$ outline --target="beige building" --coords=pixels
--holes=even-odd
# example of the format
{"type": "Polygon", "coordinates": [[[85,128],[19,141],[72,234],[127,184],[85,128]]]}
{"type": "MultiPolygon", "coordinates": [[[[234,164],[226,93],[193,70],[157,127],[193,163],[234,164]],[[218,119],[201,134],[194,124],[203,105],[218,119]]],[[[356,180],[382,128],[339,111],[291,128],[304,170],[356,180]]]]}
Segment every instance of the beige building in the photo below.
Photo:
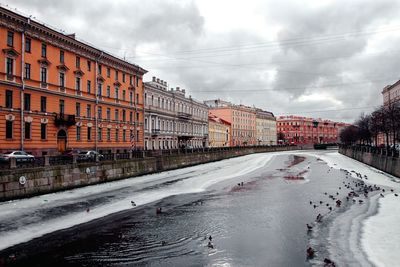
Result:
{"type": "Polygon", "coordinates": [[[276,145],[277,143],[276,119],[272,112],[264,111],[260,109],[256,109],[256,135],[257,145],[276,145]]]}
{"type": "Polygon", "coordinates": [[[393,103],[400,103],[400,80],[398,81],[392,85],[385,86],[382,92],[383,100],[384,105],[386,106],[393,103]]]}
{"type": "Polygon", "coordinates": [[[153,76],[152,81],[144,83],[144,96],[145,114],[144,127],[145,131],[144,140],[144,148],[147,150],[170,149],[188,147],[199,148],[208,146],[208,107],[204,104],[195,100],[190,96],[186,96],[185,90],[178,87],[169,89],[166,81],[161,80],[153,76]]]}
{"type": "Polygon", "coordinates": [[[230,146],[231,125],[232,124],[212,114],[209,114],[209,127],[208,125],[209,133],[209,146],[212,147],[223,147],[230,146]]]}

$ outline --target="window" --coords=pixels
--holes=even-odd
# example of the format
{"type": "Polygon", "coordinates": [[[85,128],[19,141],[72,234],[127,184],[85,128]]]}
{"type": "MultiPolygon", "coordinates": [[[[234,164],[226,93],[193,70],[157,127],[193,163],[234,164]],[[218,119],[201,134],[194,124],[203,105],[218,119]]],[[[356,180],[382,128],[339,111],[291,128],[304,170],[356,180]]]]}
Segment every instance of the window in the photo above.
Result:
{"type": "Polygon", "coordinates": [[[130,101],[129,99],[131,106],[133,103],[133,94],[134,93],[130,92],[130,97],[129,95],[130,101]]]}
{"type": "Polygon", "coordinates": [[[117,108],[115,111],[115,120],[118,121],[119,119],[119,111],[117,108]]]}
{"type": "Polygon", "coordinates": [[[100,83],[99,82],[98,87],[97,96],[100,97],[102,96],[102,84],[100,83]]]}
{"type": "Polygon", "coordinates": [[[6,90],[6,94],[5,105],[6,108],[12,108],[13,106],[13,91],[9,90],[6,90]]]}
{"type": "Polygon", "coordinates": [[[31,64],[27,63],[25,63],[25,77],[23,78],[28,79],[32,78],[31,77],[31,64]]]}
{"type": "Polygon", "coordinates": [[[41,67],[41,83],[45,83],[43,84],[47,83],[47,68],[43,67],[41,67]]]}
{"type": "Polygon", "coordinates": [[[119,141],[119,129],[116,129],[115,132],[115,141],[119,141]]]}
{"type": "Polygon", "coordinates": [[[41,56],[45,58],[46,58],[47,54],[47,45],[43,43],[42,42],[41,51],[41,56]]]}
{"type": "Polygon", "coordinates": [[[109,128],[107,128],[107,141],[111,141],[111,129],[109,128]]]}
{"type": "Polygon", "coordinates": [[[119,89],[117,86],[115,89],[115,99],[119,100],[118,99],[119,95],[119,89]]]}
{"type": "Polygon", "coordinates": [[[31,39],[29,38],[25,38],[25,52],[31,53],[31,39]]]}
{"type": "Polygon", "coordinates": [[[6,139],[12,139],[13,137],[13,121],[8,121],[7,119],[6,124],[6,139]]]}
{"type": "Polygon", "coordinates": [[[41,139],[44,140],[46,139],[47,135],[47,124],[41,123],[41,139]]]}
{"type": "Polygon", "coordinates": [[[108,69],[107,67],[107,77],[110,78],[110,72],[111,72],[109,67],[108,69]]]}
{"type": "Polygon", "coordinates": [[[64,114],[65,112],[65,104],[64,100],[59,100],[59,112],[60,114],[64,114]]]}
{"type": "Polygon", "coordinates": [[[130,111],[129,118],[129,122],[132,123],[133,121],[133,113],[134,112],[130,111]]]}
{"type": "Polygon", "coordinates": [[[76,59],[76,68],[80,69],[80,57],[77,56],[76,59]]]}
{"type": "Polygon", "coordinates": [[[91,61],[88,60],[87,63],[87,70],[90,71],[91,71],[91,61]]]}
{"type": "Polygon", "coordinates": [[[63,63],[64,63],[64,51],[60,51],[60,62],[63,63]]]}
{"type": "Polygon", "coordinates": [[[118,78],[119,74],[118,70],[115,70],[115,80],[118,81],[118,78]]]}
{"type": "Polygon", "coordinates": [[[130,141],[133,141],[134,137],[133,132],[133,130],[130,130],[130,136],[129,134],[130,141]]]}
{"type": "Polygon", "coordinates": [[[122,121],[125,122],[126,120],[126,110],[122,110],[122,121]]]}
{"type": "Polygon", "coordinates": [[[122,81],[125,82],[125,73],[123,73],[122,76],[122,81]]]}
{"type": "Polygon", "coordinates": [[[78,93],[79,95],[81,91],[81,85],[80,87],[81,83],[81,79],[80,77],[76,77],[76,81],[75,86],[76,90],[78,93]]]}
{"type": "Polygon", "coordinates": [[[122,92],[122,98],[125,102],[126,98],[126,92],[124,89],[122,92]]]}
{"type": "Polygon", "coordinates": [[[25,139],[31,139],[31,123],[27,122],[25,122],[25,129],[24,127],[25,131],[25,139]]]}
{"type": "Polygon", "coordinates": [[[107,86],[106,93],[108,98],[109,97],[110,98],[111,97],[110,86],[107,86]]]}
{"type": "Polygon", "coordinates": [[[24,97],[24,111],[30,111],[31,107],[31,96],[30,94],[26,94],[25,92],[24,97]]]}
{"type": "Polygon", "coordinates": [[[40,107],[40,111],[42,112],[46,112],[47,108],[47,98],[43,96],[41,96],[40,107]]]}
{"type": "Polygon", "coordinates": [[[126,139],[126,130],[124,129],[123,128],[122,135],[123,142],[124,142],[128,141],[126,139]]]}
{"type": "Polygon", "coordinates": [[[140,103],[139,102],[139,94],[136,94],[136,104],[140,103]]]}
{"type": "Polygon", "coordinates": [[[87,91],[89,95],[91,92],[91,82],[89,79],[87,82],[87,91]]]}
{"type": "Polygon", "coordinates": [[[108,107],[106,112],[107,120],[111,120],[111,109],[109,108],[108,107]]]}
{"type": "Polygon", "coordinates": [[[102,71],[102,67],[99,63],[98,68],[98,74],[100,74],[101,76],[102,71]]]}
{"type": "Polygon", "coordinates": [[[12,76],[13,74],[13,66],[14,60],[11,58],[7,58],[6,65],[6,72],[7,76],[12,76]]]}
{"type": "Polygon", "coordinates": [[[140,131],[138,129],[136,132],[136,141],[139,142],[139,135],[140,131]]]}
{"type": "Polygon", "coordinates": [[[102,107],[98,107],[98,119],[102,119],[102,107]]]}
{"type": "Polygon", "coordinates": [[[90,141],[91,139],[91,134],[92,136],[91,131],[91,127],[88,127],[87,130],[87,140],[90,141]]]}
{"type": "Polygon", "coordinates": [[[7,46],[13,47],[14,39],[14,33],[10,31],[8,31],[7,38],[7,46]]]}
{"type": "Polygon", "coordinates": [[[76,128],[76,140],[79,141],[81,140],[81,128],[82,127],[78,126],[76,128]]]}
{"type": "Polygon", "coordinates": [[[131,74],[129,78],[130,78],[129,84],[132,85],[133,85],[132,82],[133,82],[133,78],[131,74]]]}
{"type": "Polygon", "coordinates": [[[102,128],[100,127],[98,127],[98,140],[101,141],[102,139],[102,128]]]}
{"type": "Polygon", "coordinates": [[[86,114],[87,112],[86,117],[91,118],[91,105],[88,104],[87,107],[86,114]]]}
{"type": "Polygon", "coordinates": [[[139,112],[137,112],[136,115],[136,121],[139,121],[139,112]]]}
{"type": "Polygon", "coordinates": [[[107,128],[107,141],[111,141],[111,129],[109,128],[107,128]]]}
{"type": "Polygon", "coordinates": [[[81,115],[81,107],[80,103],[76,103],[76,112],[75,113],[77,117],[80,117],[81,115]]]}

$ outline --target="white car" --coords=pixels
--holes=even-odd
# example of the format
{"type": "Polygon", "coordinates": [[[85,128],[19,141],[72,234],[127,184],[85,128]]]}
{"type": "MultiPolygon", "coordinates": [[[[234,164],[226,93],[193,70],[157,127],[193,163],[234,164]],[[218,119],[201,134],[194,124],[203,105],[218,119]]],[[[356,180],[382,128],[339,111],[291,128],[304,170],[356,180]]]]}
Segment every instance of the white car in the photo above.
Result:
{"type": "Polygon", "coordinates": [[[16,158],[17,162],[32,162],[36,159],[35,158],[33,155],[29,154],[24,151],[14,151],[10,152],[7,152],[3,154],[0,155],[0,158],[5,161],[9,161],[10,158],[16,158]]]}

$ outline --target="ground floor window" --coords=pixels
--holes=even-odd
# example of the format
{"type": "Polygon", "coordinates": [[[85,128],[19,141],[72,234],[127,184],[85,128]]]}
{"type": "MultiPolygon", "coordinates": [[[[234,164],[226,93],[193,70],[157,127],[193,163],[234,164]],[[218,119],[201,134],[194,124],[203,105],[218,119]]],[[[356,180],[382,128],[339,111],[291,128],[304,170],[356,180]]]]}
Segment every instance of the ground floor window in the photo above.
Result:
{"type": "Polygon", "coordinates": [[[76,140],[79,141],[81,140],[81,128],[82,127],[78,126],[76,128],[76,140]]]}
{"type": "Polygon", "coordinates": [[[107,141],[111,141],[111,129],[109,128],[107,128],[107,141]]]}
{"type": "Polygon", "coordinates": [[[87,139],[88,141],[91,140],[91,134],[92,136],[91,131],[91,127],[88,127],[87,130],[87,139]]]}
{"type": "Polygon", "coordinates": [[[41,139],[44,140],[46,139],[47,135],[47,124],[41,123],[41,139]]]}
{"type": "Polygon", "coordinates": [[[12,139],[13,135],[13,121],[6,121],[6,138],[8,139],[12,139]]]}
{"type": "Polygon", "coordinates": [[[31,139],[31,123],[27,122],[25,122],[25,139],[31,139]]]}

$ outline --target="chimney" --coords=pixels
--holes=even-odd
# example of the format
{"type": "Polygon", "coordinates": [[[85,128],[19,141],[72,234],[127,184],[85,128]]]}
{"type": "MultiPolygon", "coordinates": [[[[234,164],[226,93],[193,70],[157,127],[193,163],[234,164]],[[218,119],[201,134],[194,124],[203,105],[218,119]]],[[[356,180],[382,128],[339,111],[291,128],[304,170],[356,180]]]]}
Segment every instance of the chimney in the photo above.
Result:
{"type": "Polygon", "coordinates": [[[164,86],[167,86],[167,82],[165,80],[164,82],[164,86]]]}
{"type": "Polygon", "coordinates": [[[152,78],[153,83],[154,82],[156,82],[156,77],[154,75],[152,78]]]}
{"type": "Polygon", "coordinates": [[[180,87],[176,87],[176,91],[180,91],[180,87]]]}
{"type": "Polygon", "coordinates": [[[75,33],[71,33],[73,34],[67,34],[68,37],[75,39],[76,36],[75,33]]]}
{"type": "Polygon", "coordinates": [[[157,77],[157,83],[161,82],[160,81],[159,77],[158,79],[157,77]]]}
{"type": "Polygon", "coordinates": [[[182,89],[182,93],[185,94],[185,89],[182,89]]]}
{"type": "Polygon", "coordinates": [[[164,83],[163,80],[160,81],[161,85],[165,84],[164,83]]]}

